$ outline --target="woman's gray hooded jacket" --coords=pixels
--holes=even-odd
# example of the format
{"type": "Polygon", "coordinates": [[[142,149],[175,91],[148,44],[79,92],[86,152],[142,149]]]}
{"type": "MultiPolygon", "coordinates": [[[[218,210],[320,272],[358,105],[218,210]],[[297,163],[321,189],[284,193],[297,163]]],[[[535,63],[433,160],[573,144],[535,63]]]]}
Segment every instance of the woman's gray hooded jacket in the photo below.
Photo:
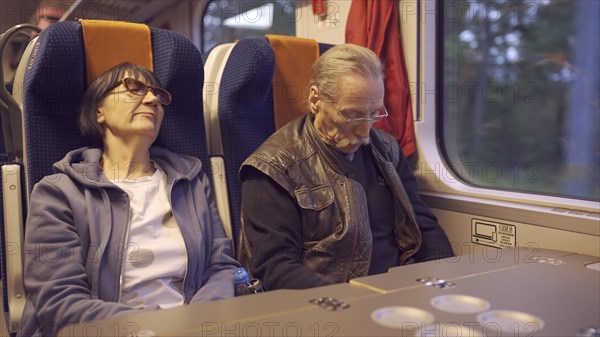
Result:
{"type": "MultiPolygon", "coordinates": [[[[31,195],[24,242],[24,268],[25,284],[28,294],[19,335],[24,336],[38,335],[55,336],[64,325],[107,318],[139,310],[119,303],[120,297],[123,262],[125,258],[130,216],[130,201],[127,193],[108,180],[99,164],[103,152],[96,148],[81,148],[68,153],[64,159],[54,164],[55,174],[46,177],[36,184],[31,195]]],[[[180,227],[186,247],[188,262],[183,288],[185,303],[205,302],[234,296],[233,271],[239,266],[232,256],[231,242],[226,236],[216,208],[214,196],[199,159],[177,154],[154,146],[150,151],[150,158],[166,172],[167,188],[173,213],[180,227]]]]}

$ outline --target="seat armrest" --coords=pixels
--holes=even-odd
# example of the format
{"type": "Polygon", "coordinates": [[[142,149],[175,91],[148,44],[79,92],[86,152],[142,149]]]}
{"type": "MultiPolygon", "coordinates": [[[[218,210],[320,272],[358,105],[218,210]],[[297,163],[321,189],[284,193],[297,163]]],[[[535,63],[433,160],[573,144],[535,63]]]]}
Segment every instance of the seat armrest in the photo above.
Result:
{"type": "Polygon", "coordinates": [[[22,195],[21,167],[16,164],[2,165],[1,171],[2,173],[2,194],[4,218],[2,219],[4,228],[4,242],[2,243],[5,267],[6,287],[3,295],[7,296],[8,304],[8,312],[7,323],[9,333],[13,333],[18,330],[26,299],[26,293],[23,278],[23,262],[22,247],[24,234],[22,195]]]}

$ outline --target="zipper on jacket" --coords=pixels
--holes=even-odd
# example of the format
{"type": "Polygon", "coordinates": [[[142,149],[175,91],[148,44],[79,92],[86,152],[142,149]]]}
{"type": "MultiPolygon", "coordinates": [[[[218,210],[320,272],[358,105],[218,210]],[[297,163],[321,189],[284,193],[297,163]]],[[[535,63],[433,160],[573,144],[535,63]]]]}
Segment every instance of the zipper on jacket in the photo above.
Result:
{"type": "MultiPolygon", "coordinates": [[[[359,233],[359,227],[357,223],[355,223],[355,234],[354,236],[352,252],[346,265],[346,269],[343,280],[345,283],[348,276],[351,262],[354,256],[357,242],[357,240],[359,233]]],[[[343,186],[347,189],[345,194],[349,196],[348,189],[352,184],[347,181],[350,180],[346,177],[344,177],[344,181],[342,182],[343,186]]],[[[353,215],[354,219],[358,219],[358,211],[357,207],[354,207],[354,210],[353,215]]],[[[370,267],[370,256],[369,258],[368,264],[370,267]]],[[[356,199],[356,195],[352,194],[354,198],[355,199],[356,199]]],[[[368,274],[368,270],[367,268],[367,272],[368,274]]]]}
{"type": "Polygon", "coordinates": [[[120,257],[121,259],[121,263],[119,277],[119,285],[117,303],[121,303],[122,292],[123,284],[124,270],[124,266],[126,262],[125,259],[125,255],[128,244],[129,238],[129,234],[131,223],[131,209],[129,201],[129,196],[125,193],[127,200],[127,209],[128,207],[127,216],[127,223],[125,235],[125,241],[123,249],[120,257]]]}
{"type": "MultiPolygon", "coordinates": [[[[169,189],[169,197],[168,195],[171,211],[177,223],[184,242],[186,259],[186,266],[181,290],[184,301],[185,304],[189,304],[186,294],[186,284],[189,272],[190,265],[189,248],[186,241],[185,236],[177,219],[175,215],[174,209],[172,201],[172,193],[174,186],[179,180],[174,180],[169,189]]],[[[188,191],[191,191],[191,185],[188,179],[188,191]]]]}

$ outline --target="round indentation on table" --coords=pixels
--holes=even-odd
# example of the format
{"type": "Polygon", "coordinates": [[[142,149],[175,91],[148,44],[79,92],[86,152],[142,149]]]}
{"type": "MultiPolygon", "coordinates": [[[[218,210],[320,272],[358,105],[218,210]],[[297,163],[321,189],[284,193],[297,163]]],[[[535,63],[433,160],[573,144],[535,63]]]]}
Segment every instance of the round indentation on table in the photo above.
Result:
{"type": "Polygon", "coordinates": [[[577,337],[600,337],[600,331],[598,328],[590,327],[586,327],[588,328],[583,328],[578,330],[577,333],[577,337]]]}
{"type": "Polygon", "coordinates": [[[429,303],[435,308],[442,311],[461,314],[470,314],[479,313],[488,310],[490,307],[490,303],[483,299],[471,296],[454,294],[448,294],[435,297],[429,303]]]}
{"type": "Polygon", "coordinates": [[[484,312],[478,315],[477,320],[483,328],[484,334],[489,335],[499,334],[502,333],[502,335],[509,334],[512,336],[532,336],[544,328],[544,321],[540,318],[534,315],[518,311],[504,310],[493,310],[484,312]]]}
{"type": "Polygon", "coordinates": [[[392,306],[388,307],[383,307],[372,312],[371,317],[376,323],[386,327],[407,330],[418,331],[423,326],[430,324],[434,321],[434,317],[431,313],[421,309],[411,307],[397,306],[392,306]]]}

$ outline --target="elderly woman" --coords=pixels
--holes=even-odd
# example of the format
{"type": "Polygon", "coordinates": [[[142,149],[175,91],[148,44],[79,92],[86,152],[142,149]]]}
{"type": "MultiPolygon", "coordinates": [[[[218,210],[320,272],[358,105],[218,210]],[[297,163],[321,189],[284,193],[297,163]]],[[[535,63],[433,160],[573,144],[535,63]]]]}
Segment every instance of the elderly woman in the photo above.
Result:
{"type": "Polygon", "coordinates": [[[54,336],[64,325],[116,316],[141,310],[176,307],[185,304],[215,300],[234,296],[233,272],[239,264],[231,257],[231,241],[225,236],[208,179],[199,159],[174,153],[152,145],[156,139],[164,116],[163,106],[171,103],[172,97],[149,70],[134,64],[123,63],[107,71],[91,84],[84,97],[80,114],[80,127],[83,134],[89,137],[95,147],[85,147],[70,152],[53,166],[56,174],[45,178],[35,186],[31,195],[25,237],[25,281],[28,297],[19,336],[35,335],[54,336]]]}

